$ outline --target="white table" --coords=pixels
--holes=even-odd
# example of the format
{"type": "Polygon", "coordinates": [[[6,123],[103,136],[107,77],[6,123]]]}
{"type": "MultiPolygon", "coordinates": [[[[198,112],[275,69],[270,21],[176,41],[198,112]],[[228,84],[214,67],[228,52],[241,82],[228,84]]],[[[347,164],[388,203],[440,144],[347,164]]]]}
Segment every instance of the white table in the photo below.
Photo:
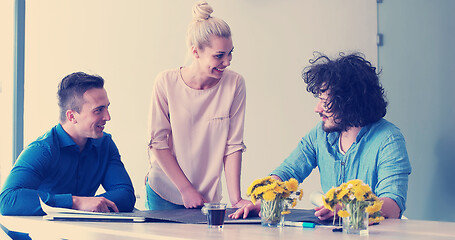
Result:
{"type": "Polygon", "coordinates": [[[251,240],[256,239],[266,240],[271,239],[287,239],[291,240],[312,239],[364,239],[373,240],[398,239],[402,240],[411,239],[455,239],[455,222],[447,222],[425,221],[392,219],[383,221],[380,225],[369,226],[369,236],[348,235],[338,232],[333,232],[331,227],[317,227],[313,229],[306,229],[297,227],[267,228],[257,224],[226,224],[223,229],[208,229],[206,225],[200,224],[156,223],[151,222],[141,223],[95,222],[82,222],[50,221],[44,220],[40,217],[26,217],[0,216],[0,223],[10,230],[29,233],[33,240],[69,239],[82,239],[86,240],[99,239],[115,240],[120,239],[150,239],[171,240],[194,239],[202,240],[207,239],[251,240]]]}

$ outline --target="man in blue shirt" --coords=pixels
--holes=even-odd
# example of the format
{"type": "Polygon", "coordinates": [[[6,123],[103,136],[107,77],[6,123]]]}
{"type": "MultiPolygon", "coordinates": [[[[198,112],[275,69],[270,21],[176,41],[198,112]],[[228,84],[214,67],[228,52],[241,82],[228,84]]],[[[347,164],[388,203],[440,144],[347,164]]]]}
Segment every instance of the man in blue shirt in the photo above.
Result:
{"type": "MultiPolygon", "coordinates": [[[[383,118],[386,114],[387,103],[384,96],[384,90],[381,85],[375,68],[358,53],[345,56],[340,54],[339,58],[334,60],[320,54],[310,61],[311,65],[305,69],[302,77],[307,85],[307,90],[319,98],[315,111],[323,119],[299,143],[297,147],[283,163],[271,173],[272,177],[281,181],[286,181],[293,177],[301,183],[317,166],[319,170],[322,189],[325,192],[346,182],[353,179],[359,179],[368,184],[376,195],[383,201],[382,216],[389,218],[399,218],[405,209],[408,184],[408,175],[412,172],[403,136],[397,127],[383,118]]],[[[251,212],[257,213],[260,209],[260,204],[254,205],[252,203],[229,216],[234,218],[245,217],[251,212]]],[[[321,206],[316,208],[315,215],[322,220],[333,218],[333,212],[321,206]]]]}
{"type": "Polygon", "coordinates": [[[104,85],[104,80],[100,77],[78,72],[66,76],[59,85],[58,94],[60,113],[60,123],[44,134],[22,151],[8,177],[0,195],[0,214],[5,215],[45,215],[40,206],[39,197],[47,204],[51,206],[96,212],[107,212],[132,211],[136,200],[131,180],[122,162],[117,148],[110,135],[103,132],[106,122],[110,120],[110,115],[108,109],[110,103],[104,85]],[[106,193],[94,196],[101,184],[106,193]]]}

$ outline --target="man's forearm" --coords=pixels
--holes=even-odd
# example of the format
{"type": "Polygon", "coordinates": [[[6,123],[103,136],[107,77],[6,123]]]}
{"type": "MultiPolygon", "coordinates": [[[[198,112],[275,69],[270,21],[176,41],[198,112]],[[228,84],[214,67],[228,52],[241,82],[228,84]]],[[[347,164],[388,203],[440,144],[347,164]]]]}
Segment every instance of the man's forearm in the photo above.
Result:
{"type": "Polygon", "coordinates": [[[382,216],[386,218],[400,218],[400,213],[401,211],[397,204],[393,199],[386,197],[381,197],[383,198],[378,198],[383,201],[383,205],[381,211],[382,216]]]}

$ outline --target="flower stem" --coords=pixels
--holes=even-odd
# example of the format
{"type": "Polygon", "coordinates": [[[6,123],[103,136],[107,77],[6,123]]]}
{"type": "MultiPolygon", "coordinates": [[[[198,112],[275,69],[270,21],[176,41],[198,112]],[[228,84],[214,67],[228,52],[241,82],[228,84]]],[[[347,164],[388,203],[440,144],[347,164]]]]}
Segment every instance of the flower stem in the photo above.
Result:
{"type": "Polygon", "coordinates": [[[261,216],[262,220],[267,222],[274,223],[278,223],[281,221],[283,208],[283,200],[280,198],[276,198],[276,199],[268,201],[264,201],[264,199],[261,203],[261,216]]]}

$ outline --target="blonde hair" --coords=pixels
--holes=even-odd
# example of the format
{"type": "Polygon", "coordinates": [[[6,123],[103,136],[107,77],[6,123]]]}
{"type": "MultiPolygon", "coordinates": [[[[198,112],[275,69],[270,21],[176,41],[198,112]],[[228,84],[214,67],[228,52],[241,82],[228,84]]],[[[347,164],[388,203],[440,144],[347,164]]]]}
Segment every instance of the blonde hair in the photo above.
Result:
{"type": "Polygon", "coordinates": [[[226,22],[221,19],[210,16],[213,11],[212,7],[205,1],[200,1],[193,5],[192,12],[193,19],[188,28],[187,35],[187,43],[189,50],[193,46],[203,50],[206,46],[210,46],[210,36],[213,35],[220,37],[228,38],[231,37],[231,32],[230,28],[226,22]]]}

